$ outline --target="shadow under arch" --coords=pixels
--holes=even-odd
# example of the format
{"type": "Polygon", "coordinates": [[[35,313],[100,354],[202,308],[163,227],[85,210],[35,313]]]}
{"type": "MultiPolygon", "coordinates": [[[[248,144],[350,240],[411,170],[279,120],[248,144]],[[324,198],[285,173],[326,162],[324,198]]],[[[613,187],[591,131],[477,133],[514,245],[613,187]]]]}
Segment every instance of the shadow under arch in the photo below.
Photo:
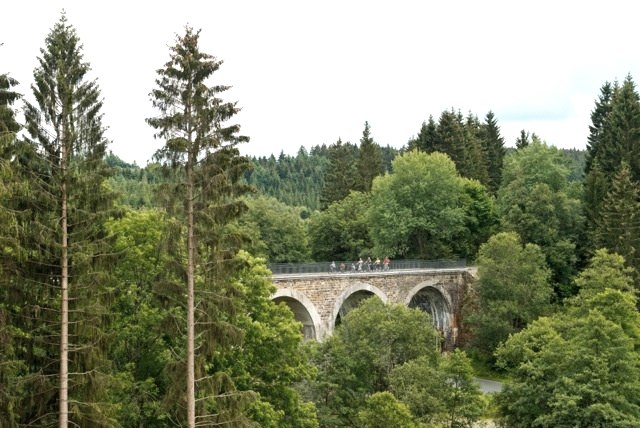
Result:
{"type": "Polygon", "coordinates": [[[429,282],[423,282],[414,287],[408,294],[405,303],[409,308],[418,308],[426,312],[430,315],[434,327],[442,333],[445,341],[444,346],[447,347],[456,341],[457,331],[454,327],[452,305],[449,295],[441,284],[429,282]]]}
{"type": "Polygon", "coordinates": [[[324,334],[320,317],[313,303],[303,294],[293,289],[284,288],[278,289],[274,295],[270,299],[277,303],[284,302],[292,311],[296,320],[302,324],[302,332],[305,340],[321,340],[324,334]]]}
{"type": "Polygon", "coordinates": [[[332,324],[328,326],[327,331],[332,331],[335,326],[339,325],[343,317],[351,310],[357,307],[365,299],[375,296],[381,299],[384,303],[388,303],[388,298],[385,293],[376,287],[365,283],[357,283],[350,286],[342,292],[340,296],[336,299],[332,313],[332,318],[328,321],[332,324]]]}

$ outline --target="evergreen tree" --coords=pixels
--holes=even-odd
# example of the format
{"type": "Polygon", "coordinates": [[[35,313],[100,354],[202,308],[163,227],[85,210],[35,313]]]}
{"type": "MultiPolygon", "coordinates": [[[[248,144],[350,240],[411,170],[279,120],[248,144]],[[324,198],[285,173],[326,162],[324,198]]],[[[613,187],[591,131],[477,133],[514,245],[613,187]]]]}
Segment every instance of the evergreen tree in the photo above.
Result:
{"type": "Polygon", "coordinates": [[[495,195],[501,183],[501,178],[503,161],[505,154],[504,140],[500,133],[500,129],[498,125],[495,116],[490,110],[485,117],[485,122],[482,124],[480,132],[480,139],[487,158],[487,163],[488,181],[487,186],[491,192],[495,195]]]}
{"type": "Polygon", "coordinates": [[[412,139],[408,142],[408,150],[413,150],[415,149],[430,153],[436,150],[436,147],[440,147],[439,136],[437,132],[437,125],[431,114],[427,122],[423,122],[420,130],[416,138],[412,139]]]}
{"type": "Polygon", "coordinates": [[[489,181],[487,159],[480,137],[481,125],[476,115],[469,114],[464,125],[464,135],[465,141],[464,160],[460,168],[460,173],[465,177],[478,180],[481,183],[486,186],[489,181]]]}
{"type": "Polygon", "coordinates": [[[635,182],[640,181],[640,97],[631,76],[627,76],[622,85],[614,84],[613,86],[605,84],[592,116],[592,122],[585,171],[585,210],[588,220],[588,229],[591,240],[588,250],[593,251],[596,243],[596,232],[601,221],[604,199],[611,188],[612,183],[623,162],[628,165],[631,180],[635,182]]]}
{"type": "Polygon", "coordinates": [[[208,84],[208,80],[223,62],[199,50],[199,31],[186,27],[184,36],[176,36],[176,44],[170,47],[170,60],[157,72],[156,87],[151,94],[153,104],[159,111],[159,116],[147,119],[148,124],[157,130],[156,137],[166,140],[165,145],[156,154],[157,160],[162,161],[174,179],[164,191],[169,212],[178,219],[182,225],[180,236],[174,243],[170,253],[177,268],[172,283],[177,297],[186,295],[186,350],[185,360],[175,368],[176,399],[181,406],[186,405],[186,414],[175,415],[190,428],[209,423],[229,423],[233,426],[242,426],[246,418],[243,413],[250,395],[236,392],[231,379],[221,368],[207,365],[207,361],[217,352],[222,342],[232,343],[240,337],[238,329],[225,321],[225,314],[234,307],[234,297],[237,293],[225,279],[237,268],[231,261],[238,249],[239,242],[224,226],[245,210],[247,206],[237,198],[250,189],[240,182],[250,165],[247,158],[240,156],[237,144],[248,141],[248,137],[239,135],[240,125],[226,123],[240,110],[235,103],[223,101],[218,95],[228,90],[230,86],[208,84]],[[186,403],[182,399],[186,390],[186,403]],[[186,370],[186,380],[181,376],[186,370]]]}
{"type": "Polygon", "coordinates": [[[515,142],[516,149],[521,149],[527,147],[530,143],[530,134],[523,129],[523,131],[522,129],[520,135],[516,140],[516,144],[515,142]]]}
{"type": "Polygon", "coordinates": [[[15,346],[14,335],[20,327],[11,324],[11,307],[18,302],[13,301],[11,292],[14,288],[13,281],[7,278],[16,279],[10,255],[11,249],[17,246],[16,231],[15,223],[16,219],[12,209],[12,193],[16,190],[14,186],[15,176],[11,167],[11,158],[10,154],[14,146],[16,134],[20,127],[16,120],[12,105],[20,96],[11,89],[18,83],[7,75],[3,73],[0,77],[0,228],[3,232],[0,236],[0,279],[0,304],[0,426],[14,427],[17,420],[16,403],[16,393],[13,386],[21,364],[17,357],[15,346]]]}
{"type": "Polygon", "coordinates": [[[623,256],[629,266],[633,267],[637,274],[640,270],[640,193],[638,183],[632,180],[629,165],[623,162],[618,173],[611,182],[611,187],[604,200],[595,232],[595,243],[597,248],[606,248],[623,256]]]}
{"type": "Polygon", "coordinates": [[[22,96],[11,89],[19,83],[17,81],[6,74],[0,74],[0,143],[9,139],[14,139],[16,134],[20,130],[20,126],[15,117],[15,113],[12,107],[15,102],[22,96]]]}
{"type": "Polygon", "coordinates": [[[629,164],[631,176],[634,181],[640,181],[640,96],[636,90],[635,84],[629,75],[620,87],[614,93],[610,112],[602,130],[602,139],[597,151],[597,157],[602,168],[610,180],[614,177],[623,161],[629,164]]]}
{"type": "Polygon", "coordinates": [[[435,151],[439,151],[448,155],[453,160],[456,165],[456,169],[460,172],[462,171],[465,159],[465,134],[463,117],[452,109],[447,111],[443,111],[439,120],[437,129],[439,137],[439,145],[434,147],[435,151]]]}
{"type": "Polygon", "coordinates": [[[370,134],[370,128],[368,122],[365,122],[365,127],[360,142],[359,153],[357,162],[358,180],[355,190],[369,192],[374,178],[384,173],[384,168],[382,156],[380,148],[374,141],[370,134]]]}
{"type": "Polygon", "coordinates": [[[356,187],[357,175],[356,163],[357,155],[357,148],[349,143],[343,143],[340,137],[337,142],[329,147],[328,152],[328,163],[324,180],[324,187],[322,191],[320,200],[321,204],[321,209],[325,209],[333,202],[339,201],[343,199],[356,187]]]}
{"type": "Polygon", "coordinates": [[[87,79],[89,64],[84,62],[79,38],[64,13],[46,38],[34,75],[33,95],[38,105],[27,104],[25,110],[26,127],[29,137],[25,143],[14,145],[14,171],[23,182],[21,192],[14,193],[12,204],[18,213],[17,224],[20,242],[13,250],[14,262],[13,295],[23,307],[14,309],[12,322],[25,332],[16,346],[23,364],[20,390],[25,392],[18,406],[20,424],[52,425],[57,414],[59,427],[110,423],[110,410],[105,399],[109,366],[104,357],[105,338],[102,332],[109,309],[105,286],[111,260],[104,254],[109,254],[110,242],[105,238],[104,222],[111,214],[113,196],[104,184],[109,174],[104,158],[107,144],[102,123],[102,99],[97,83],[87,79]]]}
{"type": "Polygon", "coordinates": [[[591,124],[589,127],[590,132],[587,143],[587,150],[585,170],[585,174],[589,173],[592,167],[594,159],[597,157],[598,151],[602,136],[603,129],[605,125],[607,117],[611,110],[611,104],[614,87],[608,82],[606,82],[601,88],[601,93],[591,114],[591,124]]]}

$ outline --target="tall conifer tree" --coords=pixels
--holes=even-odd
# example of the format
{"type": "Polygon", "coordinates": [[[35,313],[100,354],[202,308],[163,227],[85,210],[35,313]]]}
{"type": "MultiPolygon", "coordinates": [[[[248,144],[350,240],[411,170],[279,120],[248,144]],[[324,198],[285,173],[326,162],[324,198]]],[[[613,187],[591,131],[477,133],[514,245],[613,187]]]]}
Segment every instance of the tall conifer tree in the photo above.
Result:
{"type": "Polygon", "coordinates": [[[17,323],[30,333],[20,343],[26,374],[22,380],[30,394],[20,402],[20,423],[48,425],[57,414],[58,427],[108,423],[110,410],[105,407],[105,375],[108,371],[108,363],[103,359],[105,344],[102,329],[108,310],[103,292],[107,277],[109,244],[102,225],[111,212],[113,196],[104,185],[109,173],[104,160],[107,141],[103,134],[100,91],[96,82],[88,80],[89,64],[84,62],[79,38],[64,13],[46,38],[34,75],[33,94],[37,105],[27,104],[25,110],[26,127],[29,136],[13,166],[22,179],[29,183],[25,193],[15,195],[14,203],[19,214],[20,247],[15,250],[16,273],[22,286],[16,289],[26,304],[22,310],[15,313],[17,323]],[[57,349],[52,340],[56,336],[58,340],[57,349]]]}
{"type": "Polygon", "coordinates": [[[359,179],[356,189],[362,191],[367,192],[371,190],[371,185],[375,177],[384,173],[384,166],[380,147],[376,144],[371,136],[369,123],[365,121],[365,127],[360,142],[357,164],[359,179]]]}
{"type": "Polygon", "coordinates": [[[221,67],[222,61],[199,50],[199,32],[187,26],[184,35],[176,37],[176,44],[170,47],[170,60],[157,72],[156,87],[151,94],[153,105],[159,112],[158,116],[146,120],[156,131],[156,137],[165,139],[165,145],[155,155],[163,163],[173,179],[166,193],[169,211],[181,222],[183,234],[173,245],[174,268],[173,285],[177,296],[185,296],[186,328],[186,359],[176,372],[185,388],[177,392],[178,403],[186,406],[186,414],[176,415],[190,428],[200,425],[229,423],[233,426],[241,426],[247,395],[236,391],[230,378],[211,364],[218,346],[241,336],[237,329],[225,322],[225,312],[233,309],[235,292],[228,283],[228,276],[233,267],[230,263],[238,247],[225,233],[224,226],[247,208],[237,197],[250,189],[239,183],[249,167],[248,159],[239,155],[237,144],[248,141],[248,137],[239,135],[240,125],[226,123],[240,111],[236,103],[223,101],[218,95],[229,89],[229,85],[209,85],[208,80],[221,67]],[[186,390],[186,404],[181,400],[186,390]],[[186,371],[186,379],[179,376],[186,371]]]}
{"type": "Polygon", "coordinates": [[[630,75],[620,85],[616,83],[612,86],[606,83],[602,87],[600,96],[593,112],[587,151],[585,185],[585,210],[588,220],[588,231],[591,238],[589,248],[592,252],[597,245],[597,236],[605,209],[609,211],[612,207],[604,207],[605,196],[612,191],[612,183],[623,162],[627,165],[632,182],[640,182],[640,96],[630,75]]]}
{"type": "Polygon", "coordinates": [[[19,372],[20,362],[16,357],[16,353],[14,337],[19,327],[11,324],[12,319],[11,314],[13,305],[20,304],[13,299],[13,295],[15,275],[9,249],[16,247],[15,224],[15,215],[11,203],[13,199],[12,194],[15,190],[13,183],[15,179],[11,166],[11,154],[20,125],[16,121],[13,105],[21,96],[12,89],[18,82],[3,73],[0,77],[0,230],[4,231],[0,235],[0,290],[0,426],[14,427],[17,421],[17,416],[15,409],[17,402],[14,387],[14,380],[19,372]]]}
{"type": "Polygon", "coordinates": [[[356,163],[357,149],[358,148],[349,143],[345,143],[339,138],[337,142],[329,147],[328,152],[328,163],[324,180],[324,186],[320,197],[321,209],[325,209],[333,202],[342,200],[348,195],[350,191],[356,189],[357,175],[356,163]]]}
{"type": "Polygon", "coordinates": [[[437,130],[437,125],[431,114],[427,122],[423,122],[420,130],[416,138],[411,139],[408,143],[408,149],[410,150],[417,149],[429,153],[435,152],[439,146],[440,148],[439,136],[437,130]]]}
{"type": "Polygon", "coordinates": [[[595,243],[597,248],[606,248],[623,256],[627,264],[636,270],[635,279],[639,278],[640,268],[640,194],[638,183],[632,180],[629,166],[624,161],[618,172],[611,183],[610,189],[604,199],[595,233],[595,243]]]}
{"type": "Polygon", "coordinates": [[[490,110],[486,116],[483,124],[481,125],[480,136],[484,152],[487,158],[488,186],[491,192],[495,195],[500,187],[503,162],[505,154],[504,140],[500,133],[500,129],[497,123],[494,113],[490,110]]]}

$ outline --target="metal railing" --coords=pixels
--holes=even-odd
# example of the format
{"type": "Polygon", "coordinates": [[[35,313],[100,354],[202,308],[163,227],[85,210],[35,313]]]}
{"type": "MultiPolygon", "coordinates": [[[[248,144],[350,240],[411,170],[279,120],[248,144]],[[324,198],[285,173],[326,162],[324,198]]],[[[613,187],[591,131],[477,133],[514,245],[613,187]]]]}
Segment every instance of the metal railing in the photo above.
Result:
{"type": "MultiPolygon", "coordinates": [[[[358,262],[350,261],[335,261],[336,269],[331,270],[331,262],[293,263],[274,263],[267,265],[274,275],[283,274],[327,273],[350,273],[382,271],[384,266],[375,267],[373,263],[368,267],[366,263],[363,263],[362,269],[358,271],[358,262]],[[343,270],[339,267],[344,266],[343,270]]],[[[467,267],[465,259],[440,259],[438,260],[391,260],[389,266],[389,270],[397,271],[401,270],[432,269],[446,269],[463,268],[467,267]]]]}

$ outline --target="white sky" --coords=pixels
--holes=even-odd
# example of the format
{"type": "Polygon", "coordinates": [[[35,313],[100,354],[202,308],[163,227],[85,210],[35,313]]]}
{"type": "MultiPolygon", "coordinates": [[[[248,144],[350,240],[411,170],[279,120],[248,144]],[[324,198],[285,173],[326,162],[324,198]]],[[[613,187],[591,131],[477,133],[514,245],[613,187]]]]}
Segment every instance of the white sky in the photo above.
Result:
{"type": "Polygon", "coordinates": [[[358,144],[366,120],[370,124],[373,138],[380,144],[400,148],[419,131],[422,122],[450,108],[476,114],[482,121],[489,110],[494,112],[508,147],[513,145],[521,129],[537,133],[545,142],[558,147],[584,149],[593,106],[604,81],[622,80],[629,74],[639,83],[640,67],[638,20],[640,3],[629,1],[459,1],[254,0],[160,1],[18,0],[1,5],[0,38],[0,73],[8,73],[22,83],[17,89],[29,99],[32,74],[48,33],[65,9],[84,46],[85,60],[92,64],[91,78],[97,78],[104,100],[104,123],[109,129],[110,149],[124,160],[144,165],[163,143],[153,139],[153,131],[143,120],[156,114],[147,95],[153,89],[156,72],[169,59],[169,47],[187,24],[201,30],[200,49],[225,61],[212,83],[233,85],[223,99],[237,102],[243,111],[235,119],[252,141],[239,147],[244,154],[263,156],[281,153],[294,155],[301,146],[330,145],[339,138],[358,144]]]}

